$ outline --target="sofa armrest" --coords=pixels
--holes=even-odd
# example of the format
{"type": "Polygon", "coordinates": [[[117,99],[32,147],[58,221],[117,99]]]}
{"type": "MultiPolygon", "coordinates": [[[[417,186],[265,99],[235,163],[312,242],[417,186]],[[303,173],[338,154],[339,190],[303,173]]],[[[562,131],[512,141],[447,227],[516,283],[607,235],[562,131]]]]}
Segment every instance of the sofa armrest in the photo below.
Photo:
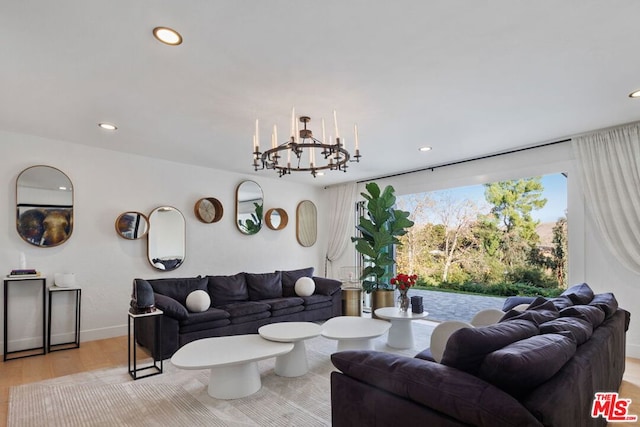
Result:
{"type": "Polygon", "coordinates": [[[341,289],[342,283],[338,280],[315,276],[311,279],[313,279],[315,283],[315,294],[330,296],[334,294],[341,289]]]}
{"type": "Polygon", "coordinates": [[[186,308],[180,303],[176,300],[170,297],[158,293],[154,293],[155,302],[155,306],[163,311],[165,316],[166,315],[173,318],[179,320],[184,320],[188,318],[189,314],[186,308]]]}
{"type": "Polygon", "coordinates": [[[348,376],[374,387],[379,388],[447,415],[468,424],[482,426],[498,425],[505,426],[539,426],[540,424],[529,411],[525,408],[513,397],[494,386],[474,376],[447,366],[419,359],[404,357],[387,353],[371,351],[345,351],[334,353],[331,357],[334,366],[348,376]]]}

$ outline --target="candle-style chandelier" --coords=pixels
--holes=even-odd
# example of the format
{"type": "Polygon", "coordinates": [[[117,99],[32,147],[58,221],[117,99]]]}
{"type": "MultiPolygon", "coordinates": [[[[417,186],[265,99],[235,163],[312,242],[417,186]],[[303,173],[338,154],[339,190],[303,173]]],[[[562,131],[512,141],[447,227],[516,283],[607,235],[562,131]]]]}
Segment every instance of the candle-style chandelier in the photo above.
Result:
{"type": "Polygon", "coordinates": [[[321,120],[322,132],[322,140],[314,138],[312,131],[306,127],[311,120],[309,116],[301,116],[296,121],[295,109],[292,109],[291,138],[282,144],[277,144],[277,128],[274,124],[271,139],[271,148],[263,152],[260,151],[259,132],[259,123],[256,119],[256,129],[253,138],[253,164],[255,171],[266,169],[274,169],[280,177],[294,172],[303,171],[311,172],[314,178],[318,175],[318,171],[325,170],[334,170],[346,172],[349,162],[359,162],[360,157],[357,125],[354,125],[355,143],[353,157],[345,147],[344,139],[340,138],[335,110],[333,113],[334,117],[335,143],[331,143],[333,136],[326,140],[325,133],[324,119],[321,120]],[[300,129],[298,123],[302,123],[304,128],[300,129]]]}

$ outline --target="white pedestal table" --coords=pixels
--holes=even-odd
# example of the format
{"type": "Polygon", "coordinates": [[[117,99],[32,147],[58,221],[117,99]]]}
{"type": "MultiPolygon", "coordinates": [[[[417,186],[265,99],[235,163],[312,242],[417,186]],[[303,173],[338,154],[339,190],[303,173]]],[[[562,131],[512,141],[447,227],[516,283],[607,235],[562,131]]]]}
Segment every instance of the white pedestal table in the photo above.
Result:
{"type": "Polygon", "coordinates": [[[265,325],[259,328],[258,332],[261,337],[267,340],[279,342],[285,342],[294,344],[293,350],[282,355],[276,357],[275,374],[285,377],[296,377],[304,375],[308,372],[308,363],[306,353],[306,346],[304,340],[321,335],[321,327],[315,323],[307,322],[282,322],[265,325]]]}
{"type": "Polygon", "coordinates": [[[389,331],[387,344],[391,347],[399,349],[405,349],[412,348],[414,344],[412,325],[413,320],[423,319],[427,317],[428,312],[416,313],[409,311],[405,312],[401,312],[399,308],[395,307],[385,307],[375,310],[375,314],[380,318],[389,320],[391,324],[389,331]]]}

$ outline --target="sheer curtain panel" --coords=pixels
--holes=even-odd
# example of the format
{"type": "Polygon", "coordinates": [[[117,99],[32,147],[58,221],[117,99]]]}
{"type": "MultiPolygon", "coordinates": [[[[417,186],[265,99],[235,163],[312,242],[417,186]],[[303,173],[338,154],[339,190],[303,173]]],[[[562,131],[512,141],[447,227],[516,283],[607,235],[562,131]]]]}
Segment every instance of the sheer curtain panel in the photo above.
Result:
{"type": "Polygon", "coordinates": [[[341,256],[351,241],[350,238],[354,233],[354,212],[357,193],[357,183],[354,182],[329,188],[330,213],[329,234],[328,248],[325,259],[325,277],[333,277],[333,267],[332,263],[341,256]],[[330,266],[332,271],[327,271],[330,266]]]}
{"type": "Polygon", "coordinates": [[[572,138],[572,145],[578,161],[578,169],[580,174],[587,207],[593,214],[597,225],[609,250],[628,268],[636,273],[640,273],[640,123],[632,124],[596,132],[572,138]]]}

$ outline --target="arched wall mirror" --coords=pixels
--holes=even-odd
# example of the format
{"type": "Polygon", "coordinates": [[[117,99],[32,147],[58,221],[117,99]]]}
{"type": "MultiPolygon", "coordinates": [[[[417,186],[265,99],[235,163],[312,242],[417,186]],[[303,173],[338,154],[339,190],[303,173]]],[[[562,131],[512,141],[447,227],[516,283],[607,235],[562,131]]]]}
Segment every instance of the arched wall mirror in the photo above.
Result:
{"type": "Polygon", "coordinates": [[[267,211],[265,215],[265,222],[268,228],[275,230],[282,230],[287,226],[288,222],[288,214],[284,209],[280,208],[272,208],[267,211]]]}
{"type": "Polygon", "coordinates": [[[236,224],[241,233],[251,235],[258,233],[262,227],[264,199],[261,187],[255,181],[244,181],[238,185],[236,193],[236,224]]]}
{"type": "Polygon", "coordinates": [[[21,238],[30,244],[41,247],[53,247],[61,244],[70,238],[73,230],[73,186],[68,176],[58,169],[50,166],[38,165],[23,170],[16,179],[16,187],[17,231],[21,238]]]}
{"type": "Polygon", "coordinates": [[[148,259],[152,266],[159,270],[169,271],[177,268],[184,262],[186,245],[185,236],[185,220],[183,215],[177,208],[166,206],[155,208],[148,217],[149,223],[149,229],[147,239],[147,251],[148,259]]]}
{"type": "Polygon", "coordinates": [[[135,240],[144,237],[147,233],[149,228],[148,219],[144,214],[134,211],[121,213],[116,220],[115,227],[118,235],[126,239],[135,240]]]}
{"type": "Polygon", "coordinates": [[[304,200],[298,204],[296,212],[296,237],[300,245],[307,247],[313,246],[316,242],[317,238],[317,210],[315,205],[312,201],[304,200]]]}

